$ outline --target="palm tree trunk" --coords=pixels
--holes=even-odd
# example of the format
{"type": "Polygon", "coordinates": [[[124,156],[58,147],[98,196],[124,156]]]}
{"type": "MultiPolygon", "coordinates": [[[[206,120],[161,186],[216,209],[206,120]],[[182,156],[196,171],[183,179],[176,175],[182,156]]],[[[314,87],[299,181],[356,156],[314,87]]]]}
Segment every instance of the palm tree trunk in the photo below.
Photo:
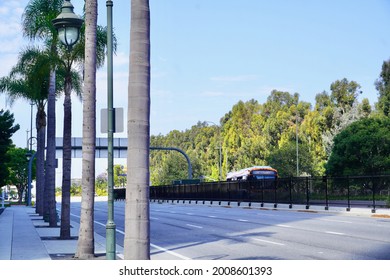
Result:
{"type": "Polygon", "coordinates": [[[46,133],[45,134],[46,126],[46,115],[43,104],[39,103],[38,105],[36,121],[37,133],[37,157],[36,155],[37,160],[36,171],[36,195],[37,193],[36,201],[36,212],[43,217],[44,213],[44,185],[45,178],[44,174],[45,170],[44,165],[45,145],[45,141],[46,133]]]}
{"type": "Polygon", "coordinates": [[[84,89],[83,112],[82,168],[82,193],[81,212],[79,236],[75,258],[86,259],[94,257],[94,204],[95,182],[95,157],[96,135],[96,40],[97,18],[97,0],[85,0],[85,7],[85,72],[84,89]]]}
{"type": "Polygon", "coordinates": [[[60,239],[70,239],[71,235],[70,230],[70,200],[71,178],[71,151],[72,119],[71,88],[72,80],[70,74],[65,80],[65,87],[64,110],[64,116],[63,139],[63,165],[62,188],[61,217],[60,239]]]}
{"type": "Polygon", "coordinates": [[[128,143],[127,166],[127,178],[125,218],[124,259],[145,260],[150,259],[150,233],[149,210],[149,162],[150,122],[150,21],[149,0],[131,0],[130,59],[130,68],[128,98],[128,143]]]}
{"type": "Polygon", "coordinates": [[[50,82],[48,98],[47,107],[48,116],[47,129],[47,143],[45,177],[45,215],[47,216],[50,228],[57,226],[56,204],[55,201],[55,175],[56,161],[55,132],[56,128],[55,123],[56,122],[55,115],[55,78],[56,74],[55,70],[50,70],[50,82]]]}

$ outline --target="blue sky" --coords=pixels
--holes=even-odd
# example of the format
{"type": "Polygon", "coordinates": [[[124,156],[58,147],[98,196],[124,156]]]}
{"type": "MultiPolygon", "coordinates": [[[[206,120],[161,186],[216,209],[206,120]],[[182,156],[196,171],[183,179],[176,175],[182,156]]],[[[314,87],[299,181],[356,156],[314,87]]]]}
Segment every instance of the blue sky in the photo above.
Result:
{"type": "Polygon", "coordinates": [[[275,89],[299,93],[302,100],[314,103],[314,97],[318,93],[329,89],[331,83],[338,79],[346,78],[361,83],[363,93],[361,98],[368,97],[372,104],[377,101],[377,93],[373,84],[378,77],[383,60],[390,59],[390,43],[388,28],[390,21],[390,1],[267,1],[253,0],[231,1],[215,0],[211,1],[199,0],[197,1],[151,1],[152,21],[152,133],[165,133],[172,129],[184,130],[199,121],[208,120],[216,122],[240,100],[246,101],[252,98],[264,103],[271,90],[275,89]]]}
{"type": "MultiPolygon", "coordinates": [[[[325,90],[329,91],[330,84],[338,79],[346,78],[358,82],[362,87],[362,98],[368,97],[372,105],[378,100],[374,84],[379,75],[383,61],[390,58],[390,0],[331,0],[327,1],[313,0],[273,0],[150,0],[151,16],[151,64],[152,68],[151,97],[151,135],[165,134],[174,129],[183,130],[188,129],[199,121],[211,121],[216,123],[239,101],[255,99],[263,104],[273,89],[300,93],[300,99],[314,104],[315,95],[325,90]]],[[[0,76],[5,76],[16,62],[18,53],[28,42],[21,37],[20,18],[28,0],[0,0],[0,76]]],[[[117,54],[114,58],[114,107],[124,107],[126,117],[130,15],[130,0],[114,0],[114,29],[119,42],[117,54]]],[[[17,146],[26,146],[26,130],[30,130],[30,104],[20,101],[9,108],[5,94],[0,94],[0,108],[10,109],[15,114],[16,122],[21,125],[20,131],[15,134],[13,140],[17,146]]],[[[97,98],[98,118],[100,118],[100,109],[106,107],[106,68],[102,68],[97,75],[97,98]]],[[[82,103],[73,98],[73,136],[82,137],[82,103]]],[[[59,98],[57,104],[57,137],[62,136],[63,100],[59,98]]],[[[99,4],[99,25],[106,25],[106,6],[103,0],[99,4]]],[[[76,14],[81,14],[84,1],[73,0],[76,14]]],[[[126,133],[119,133],[116,137],[126,137],[126,133]]],[[[98,131],[98,137],[105,136],[98,131]]]]}

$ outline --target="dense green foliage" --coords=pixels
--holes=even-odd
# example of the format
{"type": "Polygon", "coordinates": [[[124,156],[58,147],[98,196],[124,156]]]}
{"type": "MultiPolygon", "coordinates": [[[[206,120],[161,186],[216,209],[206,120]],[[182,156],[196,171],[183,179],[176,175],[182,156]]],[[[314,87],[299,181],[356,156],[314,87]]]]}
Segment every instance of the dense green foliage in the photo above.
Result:
{"type": "MultiPolygon", "coordinates": [[[[343,79],[336,81],[330,85],[330,93],[325,91],[316,95],[314,106],[310,103],[299,100],[299,94],[273,90],[265,103],[261,104],[253,99],[246,102],[240,101],[227,113],[221,119],[219,125],[206,121],[199,122],[190,129],[183,131],[174,130],[165,135],[151,136],[151,146],[175,147],[184,150],[190,158],[193,166],[193,177],[214,180],[218,180],[221,161],[222,181],[226,178],[227,172],[255,165],[270,165],[278,170],[281,177],[306,175],[319,176],[325,174],[325,166],[331,153],[335,136],[352,123],[363,118],[371,116],[371,106],[366,98],[359,103],[360,85],[356,82],[343,79]],[[298,155],[298,169],[297,166],[297,153],[298,155]]],[[[184,157],[176,152],[154,151],[151,154],[151,181],[152,185],[170,184],[172,180],[187,178],[187,164],[184,157]]]]}
{"type": "Polygon", "coordinates": [[[379,93],[379,96],[377,106],[378,110],[386,116],[390,116],[390,60],[383,62],[382,69],[379,79],[377,80],[375,84],[377,89],[379,93]]]}
{"type": "MultiPolygon", "coordinates": [[[[28,176],[28,165],[27,154],[29,150],[25,148],[19,148],[13,147],[8,150],[7,154],[9,158],[9,160],[6,164],[9,174],[7,181],[8,184],[16,186],[18,193],[19,203],[21,203],[23,198],[23,193],[27,194],[26,193],[28,181],[27,182],[28,176]]],[[[31,175],[33,181],[35,178],[35,163],[32,166],[32,171],[31,175]]]]}
{"type": "Polygon", "coordinates": [[[326,166],[328,175],[333,175],[378,174],[390,172],[390,118],[367,118],[362,120],[355,122],[346,128],[339,134],[335,137],[333,151],[326,166]]]}
{"type": "Polygon", "coordinates": [[[12,142],[11,138],[14,133],[20,128],[18,124],[14,125],[14,116],[8,111],[0,110],[0,187],[6,184],[6,181],[8,177],[9,173],[8,168],[7,170],[6,165],[9,160],[8,150],[12,147],[12,142]]]}

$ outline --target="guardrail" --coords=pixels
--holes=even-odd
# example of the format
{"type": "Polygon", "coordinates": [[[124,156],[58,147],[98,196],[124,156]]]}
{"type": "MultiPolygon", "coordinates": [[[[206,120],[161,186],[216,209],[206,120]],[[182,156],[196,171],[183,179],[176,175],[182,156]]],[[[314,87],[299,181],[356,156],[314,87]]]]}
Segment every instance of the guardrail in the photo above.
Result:
{"type": "MultiPolygon", "coordinates": [[[[177,185],[154,186],[150,187],[150,200],[173,201],[188,200],[197,202],[211,201],[220,202],[224,201],[231,202],[239,202],[260,203],[262,207],[266,203],[272,203],[276,209],[279,204],[288,204],[291,209],[293,204],[306,205],[306,209],[309,209],[311,205],[322,206],[327,210],[332,206],[343,207],[348,211],[353,207],[358,207],[371,208],[372,213],[375,213],[377,208],[389,208],[390,200],[390,175],[380,175],[376,176],[359,176],[337,177],[301,177],[279,178],[275,180],[239,181],[217,182],[193,184],[177,185]]],[[[114,197],[117,199],[125,199],[125,189],[114,189],[114,197]]]]}

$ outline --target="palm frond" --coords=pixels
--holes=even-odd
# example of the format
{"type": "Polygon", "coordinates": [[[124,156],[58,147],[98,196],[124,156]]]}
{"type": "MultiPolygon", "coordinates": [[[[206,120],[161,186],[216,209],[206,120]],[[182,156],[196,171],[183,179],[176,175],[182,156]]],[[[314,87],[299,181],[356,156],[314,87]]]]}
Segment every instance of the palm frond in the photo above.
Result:
{"type": "Polygon", "coordinates": [[[56,31],[52,23],[52,20],[55,19],[60,12],[64,0],[31,0],[27,6],[22,16],[23,34],[30,39],[34,39],[38,38],[44,40],[56,37],[56,31]]]}

